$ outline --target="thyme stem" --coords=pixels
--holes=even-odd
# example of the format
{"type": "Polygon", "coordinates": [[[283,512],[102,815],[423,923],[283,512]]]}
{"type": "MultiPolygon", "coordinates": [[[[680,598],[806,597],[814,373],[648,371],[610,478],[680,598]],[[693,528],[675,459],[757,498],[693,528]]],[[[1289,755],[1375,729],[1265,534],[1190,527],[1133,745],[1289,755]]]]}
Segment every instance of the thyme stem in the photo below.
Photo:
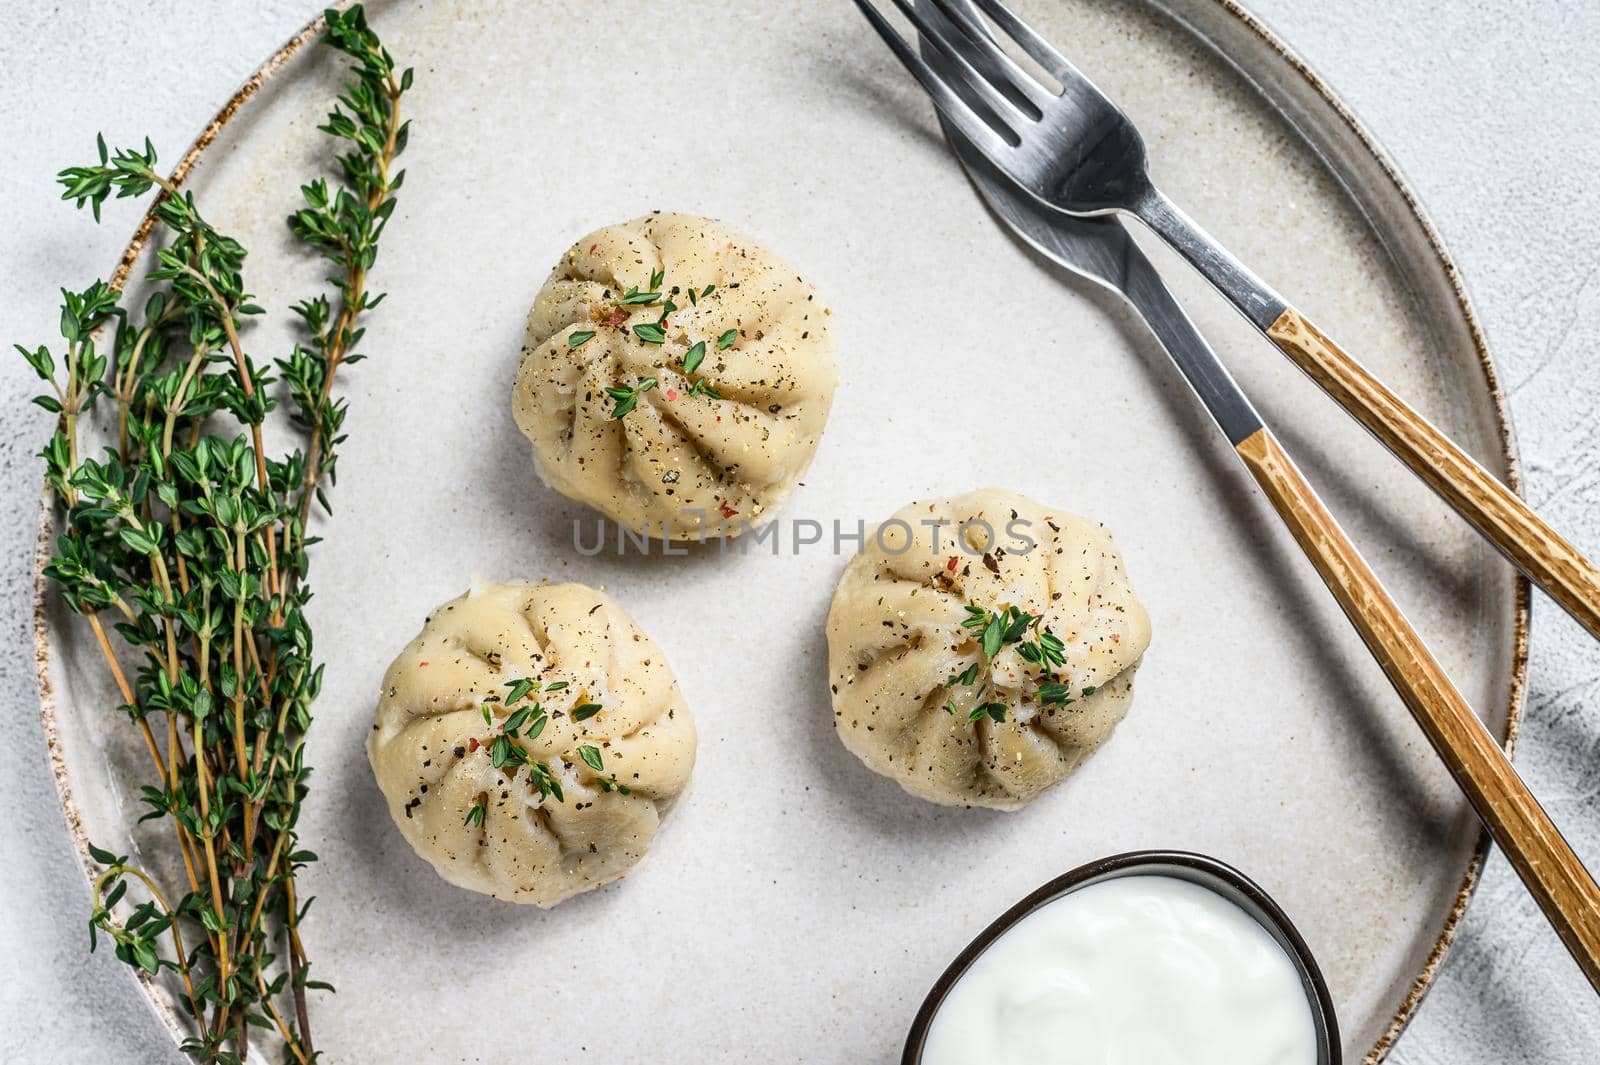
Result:
{"type": "Polygon", "coordinates": [[[321,129],[341,145],[333,180],[309,181],[288,225],[305,246],[334,263],[335,300],[320,294],[294,307],[306,337],[284,358],[256,364],[245,324],[261,310],[244,287],[245,248],[204,220],[192,195],[158,172],[154,148],[110,150],[100,140],[98,162],[61,171],[64,197],[99,214],[106,199],[156,193],[151,215],[165,231],[143,307],[123,306],[123,293],[102,281],[62,294],[62,350],[18,348],[49,390],[34,402],[57,416],[56,431],[43,451],[47,482],[64,511],[61,537],[44,571],[68,606],[87,620],[130,722],[137,728],[154,767],[153,784],[141,788],[148,819],[171,820],[187,886],[171,906],[150,874],[111,852],[89,848],[100,866],[89,933],[110,935],[121,959],[150,975],[176,973],[196,1031],[182,1048],[202,1065],[232,1065],[248,1056],[251,1025],[275,1034],[287,1058],[309,1065],[316,1060],[308,992],[329,987],[311,978],[295,874],[317,856],[299,846],[297,825],[309,777],[304,741],[322,680],[305,611],[309,509],[333,480],[345,408],[334,387],[339,368],[360,359],[361,317],[383,299],[368,292],[370,274],[404,174],[392,168],[408,137],[399,107],[413,74],[399,71],[357,6],[325,13],[325,42],[352,61],[351,76],[321,129]],[[113,446],[88,452],[81,437],[100,398],[116,409],[105,430],[113,446]],[[280,409],[307,449],[268,452],[269,418],[280,409]],[[130,881],[144,884],[150,900],[134,906],[124,898],[130,881]],[[164,744],[152,724],[153,713],[165,717],[164,744]],[[199,940],[185,940],[183,924],[199,928],[199,940]]]}

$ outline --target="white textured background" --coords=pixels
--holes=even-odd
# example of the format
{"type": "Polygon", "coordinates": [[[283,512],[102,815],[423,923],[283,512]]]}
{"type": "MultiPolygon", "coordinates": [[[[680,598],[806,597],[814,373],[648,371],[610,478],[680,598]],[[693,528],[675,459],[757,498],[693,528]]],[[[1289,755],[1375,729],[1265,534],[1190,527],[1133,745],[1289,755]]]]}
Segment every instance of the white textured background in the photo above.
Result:
{"type": "MultiPolygon", "coordinates": [[[[1398,161],[1462,267],[1508,388],[1532,503],[1592,555],[1600,555],[1600,305],[1600,180],[1600,80],[1590,46],[1600,35],[1600,4],[1543,1],[1510,7],[1469,0],[1252,0],[1250,6],[1332,83],[1398,161]]],[[[296,0],[218,0],[202,5],[101,0],[91,4],[7,4],[0,14],[0,174],[4,195],[0,243],[0,340],[35,342],[55,334],[55,285],[78,285],[109,270],[127,234],[125,224],[96,229],[56,199],[51,176],[61,165],[88,159],[97,130],[119,143],[148,133],[171,161],[252,68],[321,5],[296,0]]],[[[48,773],[37,715],[31,651],[31,552],[44,418],[24,403],[34,390],[18,357],[0,358],[0,728],[0,1064],[24,1065],[90,1062],[169,1063],[176,1057],[118,962],[86,953],[87,899],[48,773]]],[[[1502,859],[1495,855],[1442,975],[1392,1059],[1398,1065],[1591,1063],[1600,1057],[1600,1007],[1502,859]]],[[[1535,599],[1529,704],[1516,761],[1581,854],[1600,868],[1600,648],[1555,607],[1535,599]]]]}

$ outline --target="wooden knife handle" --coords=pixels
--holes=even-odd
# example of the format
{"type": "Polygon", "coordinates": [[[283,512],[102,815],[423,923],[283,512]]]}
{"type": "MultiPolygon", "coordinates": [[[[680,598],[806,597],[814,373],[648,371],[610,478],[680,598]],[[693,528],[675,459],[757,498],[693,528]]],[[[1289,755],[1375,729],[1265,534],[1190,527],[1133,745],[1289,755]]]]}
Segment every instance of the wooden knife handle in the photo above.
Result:
{"type": "Polygon", "coordinates": [[[1594,635],[1600,638],[1600,569],[1548,525],[1512,491],[1347,354],[1295,309],[1288,307],[1268,329],[1266,334],[1299,366],[1465,518],[1531,580],[1536,583],[1594,635]]]}
{"type": "Polygon", "coordinates": [[[1240,443],[1237,451],[1376,658],[1431,743],[1596,990],[1600,992],[1600,888],[1525,785],[1506,756],[1271,432],[1263,427],[1240,443]]]}

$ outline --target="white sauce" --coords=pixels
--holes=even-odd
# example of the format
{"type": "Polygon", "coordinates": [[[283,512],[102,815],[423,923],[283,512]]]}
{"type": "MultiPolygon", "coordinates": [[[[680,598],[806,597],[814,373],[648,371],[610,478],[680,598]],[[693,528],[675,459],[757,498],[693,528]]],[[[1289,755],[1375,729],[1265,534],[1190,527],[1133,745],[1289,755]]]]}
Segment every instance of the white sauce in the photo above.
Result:
{"type": "Polygon", "coordinates": [[[1225,898],[1197,884],[1167,876],[1135,875],[1104,881],[1070,893],[1035,910],[996,939],[951,988],[931,1021],[922,1058],[923,1065],[1315,1065],[1317,1045],[1311,1009],[1293,961],[1249,914],[1225,898]]]}

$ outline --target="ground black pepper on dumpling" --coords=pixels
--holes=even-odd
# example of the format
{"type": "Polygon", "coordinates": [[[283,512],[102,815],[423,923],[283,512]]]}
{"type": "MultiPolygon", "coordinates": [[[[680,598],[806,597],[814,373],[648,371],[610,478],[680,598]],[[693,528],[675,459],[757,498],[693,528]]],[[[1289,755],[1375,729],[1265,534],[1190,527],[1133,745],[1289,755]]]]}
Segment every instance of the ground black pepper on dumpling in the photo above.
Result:
{"type": "Polygon", "coordinates": [[[713,220],[681,214],[656,214],[595,231],[575,243],[558,263],[533,304],[511,406],[518,426],[532,443],[536,468],[550,486],[639,532],[677,541],[736,534],[769,520],[803,475],[817,448],[838,380],[829,312],[811,283],[756,240],[713,220]]]}
{"type": "Polygon", "coordinates": [[[1103,526],[1008,491],[987,488],[947,500],[911,503],[882,525],[840,575],[827,625],[830,679],[836,731],[845,745],[872,769],[895,780],[908,792],[937,803],[1016,809],[1067,777],[1105,740],[1131,707],[1133,674],[1150,640],[1150,619],[1128,584],[1121,557],[1103,526]]]}
{"type": "Polygon", "coordinates": [[[695,724],[663,653],[608,594],[579,584],[475,584],[468,593],[435,609],[416,638],[397,656],[385,675],[368,747],[369,759],[394,821],[411,846],[450,883],[512,901],[547,906],[624,876],[646,855],[660,826],[688,786],[697,750],[695,724]]]}

